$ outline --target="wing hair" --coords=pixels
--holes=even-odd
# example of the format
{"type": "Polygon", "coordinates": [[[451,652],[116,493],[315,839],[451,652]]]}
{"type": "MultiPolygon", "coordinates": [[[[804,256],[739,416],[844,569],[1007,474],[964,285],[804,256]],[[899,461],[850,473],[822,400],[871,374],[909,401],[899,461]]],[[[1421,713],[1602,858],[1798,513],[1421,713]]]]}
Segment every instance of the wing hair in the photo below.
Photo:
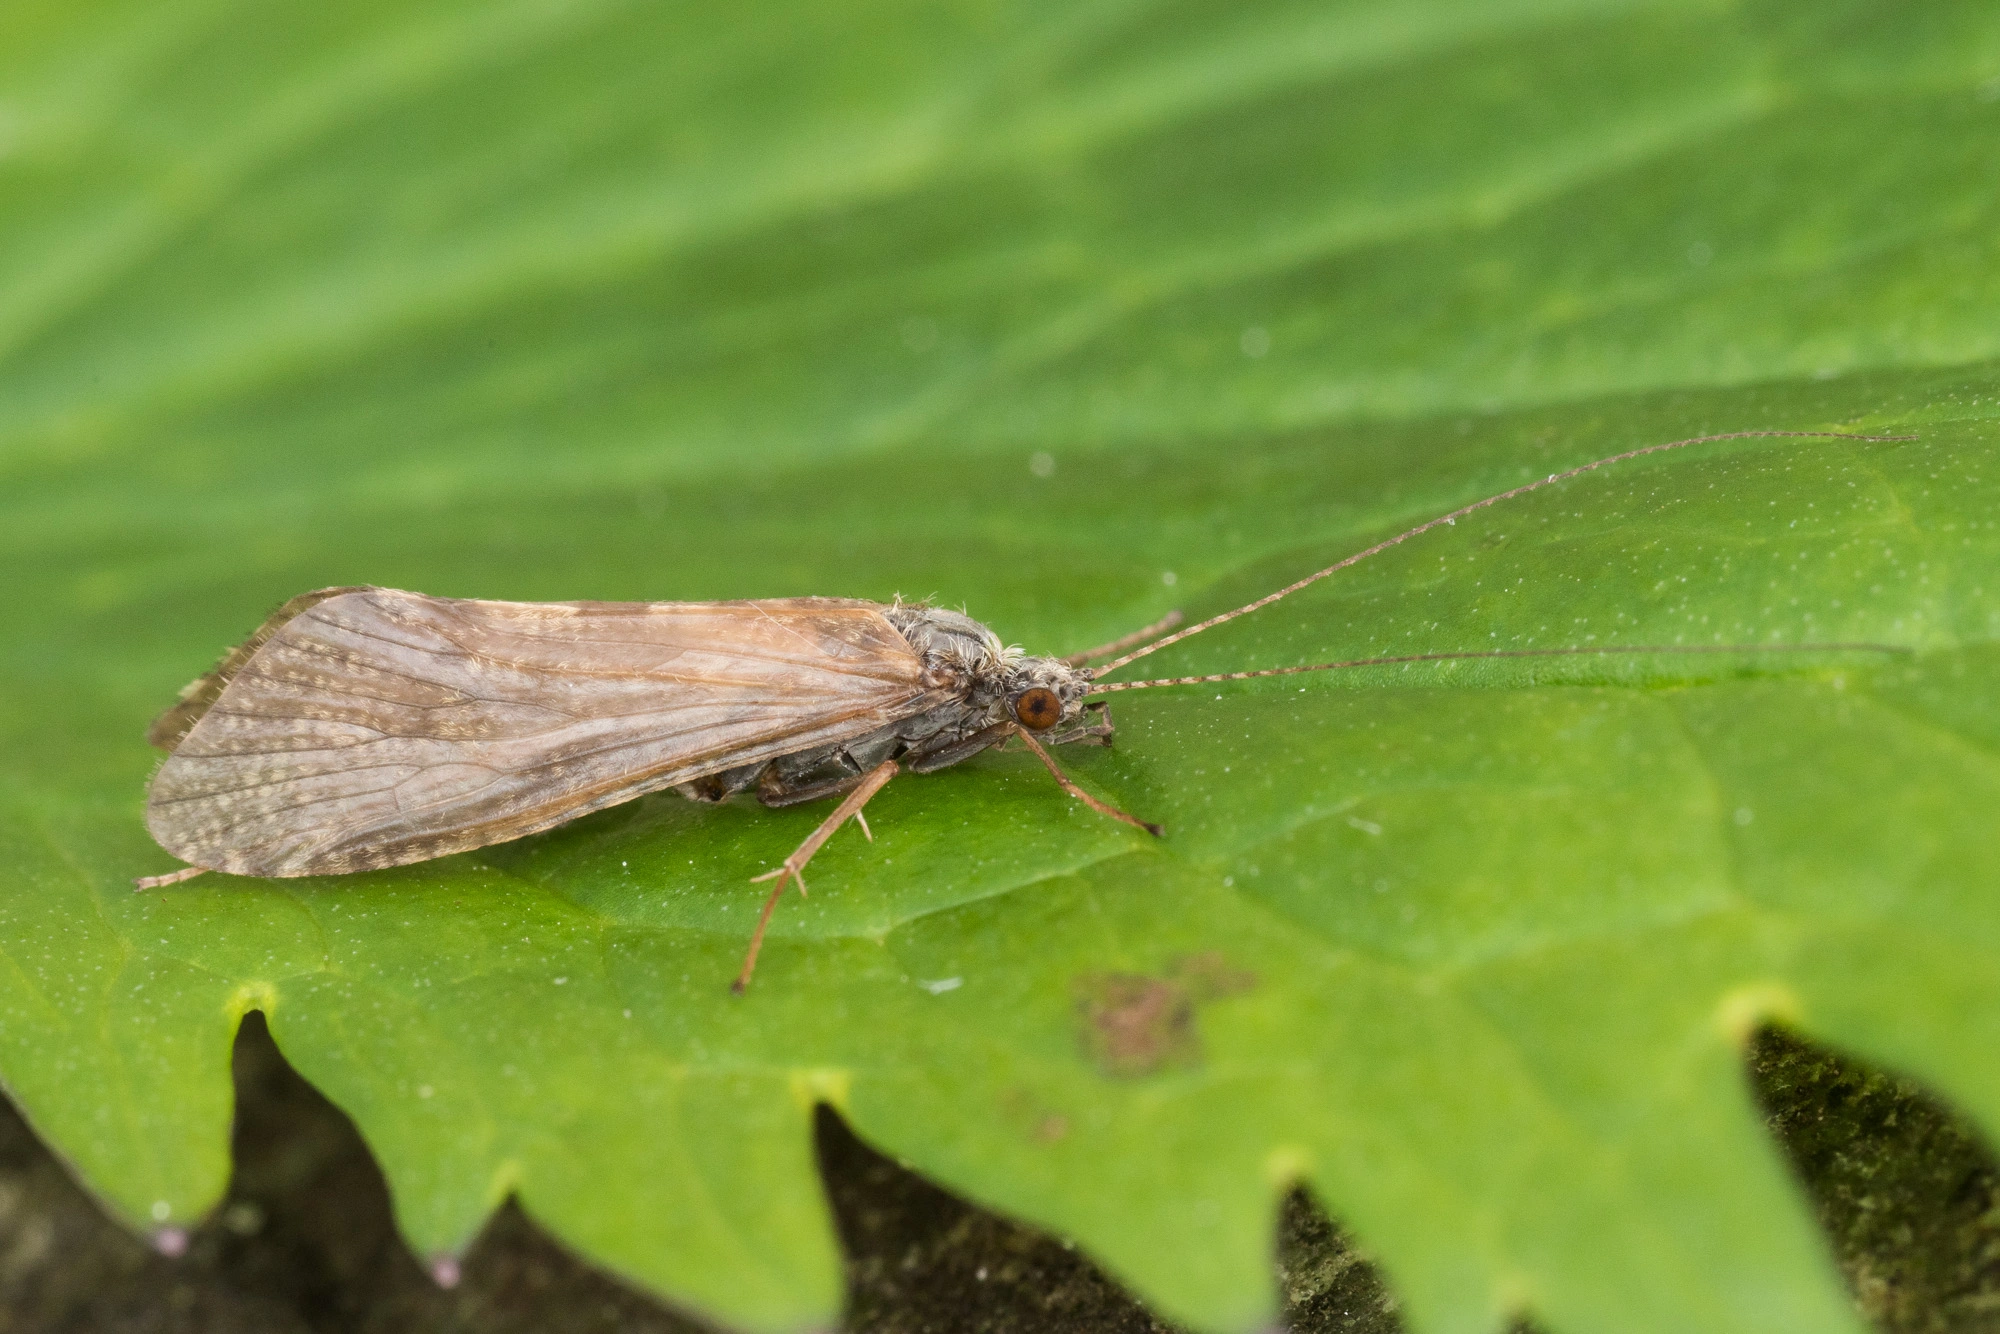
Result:
{"type": "Polygon", "coordinates": [[[160,845],[194,865],[260,877],[338,873],[408,863],[512,839],[663,787],[863,734],[951,699],[953,692],[926,681],[920,657],[871,601],[821,598],[703,603],[521,603],[444,599],[382,588],[338,591],[265,628],[263,642],[237,659],[157,773],[148,792],[147,824],[160,845]]]}
{"type": "Polygon", "coordinates": [[[291,619],[317,603],[348,592],[367,591],[358,587],[332,587],[297,595],[275,610],[251,636],[225,654],[214,669],[184,686],[177,701],[152,722],[147,733],[148,743],[171,752],[215,702],[239,669],[291,619]]]}

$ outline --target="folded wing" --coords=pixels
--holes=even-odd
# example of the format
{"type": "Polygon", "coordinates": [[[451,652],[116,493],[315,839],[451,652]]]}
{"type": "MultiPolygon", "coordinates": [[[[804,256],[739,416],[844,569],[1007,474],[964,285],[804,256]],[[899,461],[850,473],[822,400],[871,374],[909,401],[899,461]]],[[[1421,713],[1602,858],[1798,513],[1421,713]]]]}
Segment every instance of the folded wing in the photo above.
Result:
{"type": "Polygon", "coordinates": [[[408,863],[515,838],[668,785],[860,735],[923,711],[950,696],[924,683],[921,660],[873,602],[818,598],[710,603],[521,603],[444,599],[385,589],[340,590],[266,626],[253,653],[226,661],[207,697],[185,700],[168,734],[183,733],[148,789],[147,825],[163,847],[195,865],[260,877],[328,874],[408,863]]]}

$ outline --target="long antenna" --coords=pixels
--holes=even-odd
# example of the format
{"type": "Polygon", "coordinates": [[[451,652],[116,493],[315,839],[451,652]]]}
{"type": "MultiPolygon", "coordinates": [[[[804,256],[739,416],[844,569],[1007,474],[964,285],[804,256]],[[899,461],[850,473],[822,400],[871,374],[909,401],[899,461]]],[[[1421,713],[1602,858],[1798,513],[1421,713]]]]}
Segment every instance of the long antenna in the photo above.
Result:
{"type": "MultiPolygon", "coordinates": [[[[1869,442],[1898,442],[1916,440],[1915,436],[1865,435],[1814,431],[1752,430],[1702,436],[1634,449],[1559,472],[1472,503],[1411,528],[1261,598],[1168,635],[1116,659],[1095,671],[1099,677],[1156,651],[1228,621],[1260,609],[1381,552],[1442,525],[1449,525],[1473,512],[1583,474],[1641,456],[1715,441],[1763,437],[1825,438],[1869,442]]],[[[1241,679],[1236,675],[1213,678],[1190,678],[1186,680],[1241,679]]],[[[1319,668],[1274,669],[1276,672],[1315,670],[1319,668]]],[[[1113,687],[1096,686],[1093,693],[1113,687]]],[[[1351,664],[1324,664],[1327,668],[1351,664]]]]}
{"type": "Polygon", "coordinates": [[[1831,642],[1769,645],[1626,645],[1507,650],[1440,652],[1368,658],[1309,665],[1092,685],[1088,694],[1160,687],[1223,682],[1317,671],[1437,661],[1496,658],[1520,658],[1622,654],[1736,654],[1778,652],[1867,652],[1903,655],[1914,651],[1908,647],[1860,642],[1831,642]]]}

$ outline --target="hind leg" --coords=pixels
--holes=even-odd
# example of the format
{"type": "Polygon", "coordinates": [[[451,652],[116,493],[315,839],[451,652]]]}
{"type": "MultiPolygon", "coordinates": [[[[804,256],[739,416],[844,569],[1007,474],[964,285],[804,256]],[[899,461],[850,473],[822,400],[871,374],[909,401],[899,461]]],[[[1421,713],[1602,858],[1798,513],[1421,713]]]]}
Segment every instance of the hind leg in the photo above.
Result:
{"type": "Polygon", "coordinates": [[[795,881],[801,894],[807,893],[801,872],[819,849],[848,818],[855,818],[867,831],[861,808],[900,770],[897,762],[889,759],[855,780],[847,797],[775,870],[753,878],[753,883],[773,879],[777,882],[766,901],[750,942],[741,972],[731,988],[741,995],[750,980],[767,926],[789,879],[795,881]]]}

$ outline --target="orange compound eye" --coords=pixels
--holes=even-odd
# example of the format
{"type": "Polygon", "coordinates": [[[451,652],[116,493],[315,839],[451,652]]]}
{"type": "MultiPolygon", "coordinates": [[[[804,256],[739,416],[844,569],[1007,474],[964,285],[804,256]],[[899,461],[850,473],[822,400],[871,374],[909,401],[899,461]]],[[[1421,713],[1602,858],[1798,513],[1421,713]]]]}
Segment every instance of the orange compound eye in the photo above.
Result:
{"type": "Polygon", "coordinates": [[[1041,731],[1052,727],[1060,720],[1062,713],[1061,701],[1055,692],[1046,688],[1036,687],[1024,691],[1012,701],[1012,709],[1017,720],[1030,730],[1041,731]]]}

